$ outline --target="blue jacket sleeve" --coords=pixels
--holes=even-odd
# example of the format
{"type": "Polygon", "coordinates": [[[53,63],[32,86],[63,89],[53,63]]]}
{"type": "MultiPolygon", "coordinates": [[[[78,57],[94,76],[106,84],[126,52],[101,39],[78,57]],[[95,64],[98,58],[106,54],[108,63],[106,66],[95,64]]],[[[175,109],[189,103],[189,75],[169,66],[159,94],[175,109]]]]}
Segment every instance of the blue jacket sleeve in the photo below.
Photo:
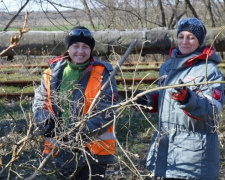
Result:
{"type": "MultiPolygon", "coordinates": [[[[182,105],[180,104],[178,105],[186,114],[194,119],[201,121],[205,121],[210,125],[215,125],[215,120],[217,121],[219,120],[218,115],[219,113],[222,109],[224,102],[224,84],[222,83],[211,83],[213,84],[203,85],[197,93],[192,91],[189,88],[188,90],[190,94],[190,98],[188,102],[187,103],[182,105]]],[[[223,81],[224,79],[222,74],[219,70],[215,65],[209,64],[208,67],[209,70],[207,78],[208,82],[217,81],[223,81]]]]}
{"type": "Polygon", "coordinates": [[[43,75],[41,79],[41,84],[35,91],[34,100],[32,108],[34,115],[34,117],[37,123],[43,125],[44,122],[48,119],[53,119],[54,114],[50,110],[46,108],[46,104],[48,104],[48,100],[46,90],[46,86],[43,75]]]}

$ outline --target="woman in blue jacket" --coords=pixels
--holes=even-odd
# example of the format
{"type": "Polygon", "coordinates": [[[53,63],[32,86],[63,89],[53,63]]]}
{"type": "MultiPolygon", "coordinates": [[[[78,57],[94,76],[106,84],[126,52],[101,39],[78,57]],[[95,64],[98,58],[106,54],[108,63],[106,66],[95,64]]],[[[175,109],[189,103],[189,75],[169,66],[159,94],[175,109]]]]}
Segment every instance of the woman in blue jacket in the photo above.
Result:
{"type": "Polygon", "coordinates": [[[224,101],[224,86],[221,82],[223,80],[223,75],[217,67],[221,60],[219,56],[215,53],[216,51],[214,47],[202,46],[206,33],[206,29],[203,23],[198,18],[185,18],[178,21],[177,38],[177,47],[171,49],[170,54],[170,60],[166,61],[160,68],[160,78],[157,86],[163,86],[181,84],[185,85],[181,87],[171,88],[160,90],[156,93],[150,93],[143,96],[148,100],[145,105],[152,106],[154,112],[159,112],[159,119],[158,128],[153,137],[147,158],[146,168],[154,175],[155,179],[188,179],[215,180],[219,178],[219,142],[217,132],[217,126],[219,119],[219,114],[222,109],[224,101]],[[206,81],[216,83],[204,84],[198,84],[206,81]],[[193,85],[185,86],[186,83],[193,85]]]}

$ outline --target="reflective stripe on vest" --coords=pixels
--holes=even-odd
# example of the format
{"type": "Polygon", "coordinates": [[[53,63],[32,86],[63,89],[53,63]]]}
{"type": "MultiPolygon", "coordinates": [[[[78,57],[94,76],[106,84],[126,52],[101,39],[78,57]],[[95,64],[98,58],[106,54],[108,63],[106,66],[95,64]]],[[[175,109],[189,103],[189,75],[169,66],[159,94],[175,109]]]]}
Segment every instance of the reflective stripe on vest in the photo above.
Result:
{"type": "MultiPolygon", "coordinates": [[[[104,70],[105,67],[103,65],[99,65],[97,66],[93,66],[93,68],[91,71],[87,86],[85,92],[84,104],[85,104],[83,111],[83,115],[87,113],[91,104],[98,92],[101,88],[102,84],[102,77],[104,70]]],[[[99,136],[93,141],[87,144],[86,143],[86,147],[94,154],[103,155],[108,155],[115,154],[115,138],[113,134],[113,124],[107,131],[99,136]]],[[[49,109],[53,112],[54,112],[52,106],[51,100],[50,85],[51,75],[52,77],[52,72],[50,68],[45,71],[44,77],[47,90],[47,95],[48,99],[46,101],[46,108],[49,109]]],[[[44,151],[50,153],[51,151],[51,147],[50,149],[49,147],[50,151],[44,151]]],[[[46,143],[50,145],[52,144],[50,143],[46,143]]]]}
{"type": "MultiPolygon", "coordinates": [[[[47,93],[46,91],[47,97],[45,101],[45,105],[46,109],[50,109],[53,114],[54,112],[52,106],[51,100],[50,83],[52,75],[52,70],[49,68],[45,70],[43,74],[47,91],[47,93]]],[[[51,153],[55,146],[55,140],[51,138],[46,138],[45,143],[44,149],[44,153],[47,154],[51,153]]],[[[58,156],[59,152],[56,152],[53,156],[55,159],[58,156]]]]}
{"type": "MultiPolygon", "coordinates": [[[[95,140],[87,144],[86,145],[93,154],[104,155],[108,155],[115,154],[115,138],[113,132],[113,124],[106,132],[97,137],[96,138],[95,140]]],[[[94,66],[92,71],[91,72],[90,76],[85,92],[86,99],[85,100],[85,105],[84,109],[83,114],[86,114],[87,113],[92,102],[95,97],[100,89],[101,89],[102,83],[102,77],[104,69],[104,66],[94,66]]]]}
{"type": "Polygon", "coordinates": [[[93,141],[88,144],[86,144],[86,147],[88,147],[90,151],[94,154],[101,155],[110,155],[115,154],[115,138],[113,134],[113,124],[107,131],[95,139],[95,141],[93,141]]]}

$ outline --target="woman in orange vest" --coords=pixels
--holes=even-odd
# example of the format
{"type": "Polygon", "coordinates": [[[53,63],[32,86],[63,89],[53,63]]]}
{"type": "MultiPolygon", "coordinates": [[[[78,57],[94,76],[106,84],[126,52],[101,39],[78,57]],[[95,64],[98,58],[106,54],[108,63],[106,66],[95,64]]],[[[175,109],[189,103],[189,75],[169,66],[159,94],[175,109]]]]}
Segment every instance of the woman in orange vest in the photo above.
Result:
{"type": "Polygon", "coordinates": [[[66,53],[49,61],[49,68],[43,73],[40,86],[35,91],[35,96],[33,106],[33,110],[36,122],[39,128],[44,130],[44,134],[46,138],[44,153],[46,155],[52,152],[53,148],[57,147],[57,151],[51,159],[52,165],[56,168],[56,172],[63,178],[80,179],[88,179],[90,175],[92,180],[104,179],[107,164],[114,163],[115,145],[115,138],[113,132],[113,122],[115,114],[115,109],[109,108],[117,103],[118,99],[118,93],[116,85],[116,80],[113,78],[111,82],[92,107],[92,102],[104,83],[108,80],[110,73],[113,69],[110,63],[95,60],[91,54],[95,45],[95,40],[90,31],[84,27],[80,26],[72,29],[66,37],[64,43],[65,43],[66,53]],[[88,109],[94,107],[90,110],[88,109]]]}

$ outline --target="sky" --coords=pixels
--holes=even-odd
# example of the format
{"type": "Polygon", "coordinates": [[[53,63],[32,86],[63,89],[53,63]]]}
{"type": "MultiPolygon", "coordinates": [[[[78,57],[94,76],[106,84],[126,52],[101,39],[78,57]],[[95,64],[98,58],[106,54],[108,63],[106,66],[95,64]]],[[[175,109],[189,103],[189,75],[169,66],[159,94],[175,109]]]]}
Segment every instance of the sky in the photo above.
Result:
{"type": "MultiPolygon", "coordinates": [[[[26,10],[29,12],[34,11],[42,11],[41,4],[40,2],[42,2],[42,6],[45,11],[51,11],[56,9],[49,3],[45,0],[30,0],[30,1],[24,9],[23,11],[27,11],[26,10]]],[[[18,11],[21,6],[26,3],[27,0],[0,0],[0,11],[4,11],[9,12],[18,11]]],[[[50,1],[55,2],[59,4],[63,4],[70,7],[75,7],[81,9],[82,9],[82,6],[80,2],[76,0],[52,0],[50,1]]],[[[70,10],[70,9],[57,6],[57,7],[60,11],[65,10],[70,10]]]]}

